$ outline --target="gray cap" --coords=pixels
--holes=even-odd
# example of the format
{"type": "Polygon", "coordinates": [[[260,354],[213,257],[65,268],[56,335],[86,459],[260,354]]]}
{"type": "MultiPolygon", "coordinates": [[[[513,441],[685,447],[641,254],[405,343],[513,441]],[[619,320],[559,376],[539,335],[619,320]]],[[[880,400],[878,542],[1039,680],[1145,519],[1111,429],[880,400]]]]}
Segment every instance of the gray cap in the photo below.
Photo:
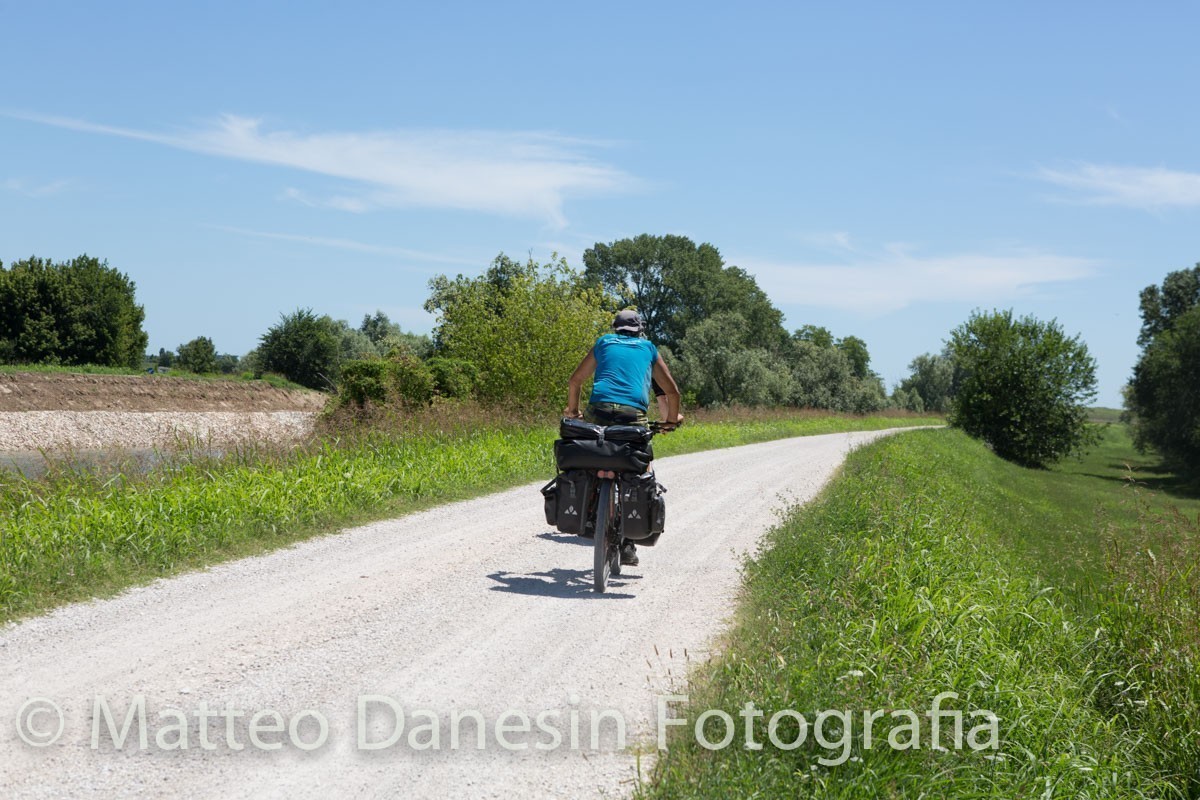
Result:
{"type": "Polygon", "coordinates": [[[642,331],[643,327],[643,322],[639,314],[633,310],[622,310],[616,316],[613,322],[612,327],[614,331],[621,331],[638,333],[642,331]]]}

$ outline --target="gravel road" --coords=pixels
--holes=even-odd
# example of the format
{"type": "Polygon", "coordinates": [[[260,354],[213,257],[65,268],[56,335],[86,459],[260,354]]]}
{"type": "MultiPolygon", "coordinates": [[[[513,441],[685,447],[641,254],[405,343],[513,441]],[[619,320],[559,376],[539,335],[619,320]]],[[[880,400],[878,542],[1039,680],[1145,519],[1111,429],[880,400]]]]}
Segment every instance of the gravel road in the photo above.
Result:
{"type": "Polygon", "coordinates": [[[709,657],[735,603],[741,560],[786,505],[814,497],[851,449],[888,431],[806,437],[664,459],[656,463],[660,479],[669,489],[667,530],[657,547],[642,549],[641,565],[612,580],[605,596],[591,592],[591,543],[547,529],[536,484],[323,537],[284,550],[153,583],[105,601],[77,605],[0,629],[0,796],[17,798],[110,797],[556,797],[624,797],[653,761],[661,697],[686,691],[686,672],[709,657]],[[625,748],[619,747],[617,717],[625,724],[625,748]]]}

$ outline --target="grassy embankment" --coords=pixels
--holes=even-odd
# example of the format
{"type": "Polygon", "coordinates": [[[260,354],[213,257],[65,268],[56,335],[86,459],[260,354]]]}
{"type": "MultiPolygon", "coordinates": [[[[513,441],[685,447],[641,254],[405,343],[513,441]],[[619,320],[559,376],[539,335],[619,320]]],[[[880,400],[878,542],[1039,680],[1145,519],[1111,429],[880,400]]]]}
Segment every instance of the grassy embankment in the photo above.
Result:
{"type": "MultiPolygon", "coordinates": [[[[744,599],[724,654],[692,676],[687,726],[678,729],[643,794],[648,798],[1069,797],[1200,797],[1200,596],[1195,573],[1200,559],[1200,500],[1188,486],[1134,453],[1123,426],[1106,428],[1102,445],[1085,459],[1048,471],[1025,470],[1001,461],[956,430],[922,431],[883,441],[851,455],[843,474],[816,503],[791,515],[748,566],[744,599]],[[707,709],[723,709],[736,724],[732,746],[712,752],[696,742],[695,716],[707,709]],[[806,715],[807,740],[794,751],[773,746],[766,733],[771,716],[786,708],[806,715]],[[943,692],[955,692],[942,706],[962,711],[963,748],[954,745],[952,717],[943,717],[936,751],[929,709],[943,692]],[[738,715],[748,701],[765,712],[752,729],[761,751],[743,747],[747,719],[738,715]],[[815,738],[818,711],[849,710],[848,724],[825,716],[823,744],[815,738]],[[996,714],[997,747],[974,751],[970,743],[990,744],[986,718],[971,711],[996,714]],[[904,708],[916,712],[918,749],[892,750],[889,735],[901,746],[915,739],[904,708]],[[877,711],[869,748],[863,711],[877,711]]],[[[799,737],[800,721],[781,716],[776,740],[785,746],[799,737]]],[[[710,742],[720,742],[726,725],[711,716],[703,729],[710,742]]]]}
{"type": "MultiPolygon", "coordinates": [[[[145,474],[111,469],[95,473],[56,468],[36,482],[0,469],[0,621],[70,601],[105,594],[151,578],[281,546],[315,534],[551,476],[554,471],[550,445],[557,432],[551,419],[506,423],[450,406],[407,421],[404,433],[323,437],[290,453],[240,453],[220,461],[197,456],[145,474]]],[[[812,413],[746,414],[695,422],[655,443],[662,456],[791,436],[941,422],[917,417],[852,417],[812,413]]]]}

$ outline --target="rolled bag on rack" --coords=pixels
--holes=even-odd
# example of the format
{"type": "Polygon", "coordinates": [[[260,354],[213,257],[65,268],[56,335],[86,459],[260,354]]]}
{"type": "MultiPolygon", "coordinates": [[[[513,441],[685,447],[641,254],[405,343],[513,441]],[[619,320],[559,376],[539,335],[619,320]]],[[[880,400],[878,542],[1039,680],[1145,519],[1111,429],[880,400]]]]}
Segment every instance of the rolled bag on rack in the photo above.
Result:
{"type": "Polygon", "coordinates": [[[560,426],[560,438],[554,444],[555,457],[559,471],[582,469],[587,470],[612,470],[618,472],[644,472],[654,457],[651,442],[652,434],[645,428],[630,425],[600,426],[578,420],[564,418],[560,426]]]}

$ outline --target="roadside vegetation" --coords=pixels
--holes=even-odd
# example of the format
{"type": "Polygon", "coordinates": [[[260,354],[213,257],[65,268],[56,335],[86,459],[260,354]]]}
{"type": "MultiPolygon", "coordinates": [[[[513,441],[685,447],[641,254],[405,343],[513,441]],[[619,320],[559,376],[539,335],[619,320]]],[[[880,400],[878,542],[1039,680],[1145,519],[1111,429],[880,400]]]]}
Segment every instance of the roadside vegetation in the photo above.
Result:
{"type": "MultiPolygon", "coordinates": [[[[0,469],[0,621],[71,601],[106,594],[151,578],[273,548],[317,534],[551,476],[554,472],[551,444],[557,433],[554,414],[503,417],[496,410],[468,404],[440,403],[430,409],[363,426],[329,422],[322,436],[292,451],[255,448],[213,457],[202,452],[180,453],[153,470],[129,469],[117,459],[98,469],[74,469],[61,462],[36,481],[0,469]]],[[[691,420],[685,428],[655,442],[661,456],[791,436],[941,422],[936,418],[731,411],[691,420]]]]}
{"type": "MultiPolygon", "coordinates": [[[[1123,426],[1111,426],[1092,455],[1049,470],[1028,470],[1006,462],[957,430],[921,431],[885,440],[852,454],[843,473],[816,503],[789,516],[747,565],[744,599],[724,653],[691,677],[688,725],[676,728],[643,797],[1193,797],[1200,791],[1200,632],[1195,567],[1200,561],[1200,503],[1184,479],[1162,471],[1156,460],[1138,456],[1123,426]],[[739,726],[730,747],[712,752],[699,744],[694,732],[698,714],[707,709],[723,709],[739,726]],[[767,741],[767,719],[784,708],[801,712],[810,727],[803,745],[786,751],[767,741]],[[941,750],[933,748],[930,708],[944,691],[943,708],[962,711],[963,748],[953,746],[952,717],[942,718],[941,750]],[[744,748],[742,709],[749,701],[766,715],[757,721],[758,750],[744,748]],[[972,711],[996,714],[996,746],[972,751],[967,734],[982,725],[974,740],[987,745],[986,716],[972,711]],[[823,730],[825,746],[814,736],[818,711],[849,711],[849,725],[830,717],[823,730]],[[867,748],[862,711],[882,710],[867,748]],[[916,711],[920,733],[915,740],[908,729],[901,709],[916,711]],[[914,749],[893,750],[887,737],[896,729],[898,743],[918,742],[914,749]]],[[[799,738],[800,723],[784,717],[776,737],[786,744],[799,738]]],[[[709,741],[721,741],[725,725],[710,715],[703,728],[709,741]]]]}

